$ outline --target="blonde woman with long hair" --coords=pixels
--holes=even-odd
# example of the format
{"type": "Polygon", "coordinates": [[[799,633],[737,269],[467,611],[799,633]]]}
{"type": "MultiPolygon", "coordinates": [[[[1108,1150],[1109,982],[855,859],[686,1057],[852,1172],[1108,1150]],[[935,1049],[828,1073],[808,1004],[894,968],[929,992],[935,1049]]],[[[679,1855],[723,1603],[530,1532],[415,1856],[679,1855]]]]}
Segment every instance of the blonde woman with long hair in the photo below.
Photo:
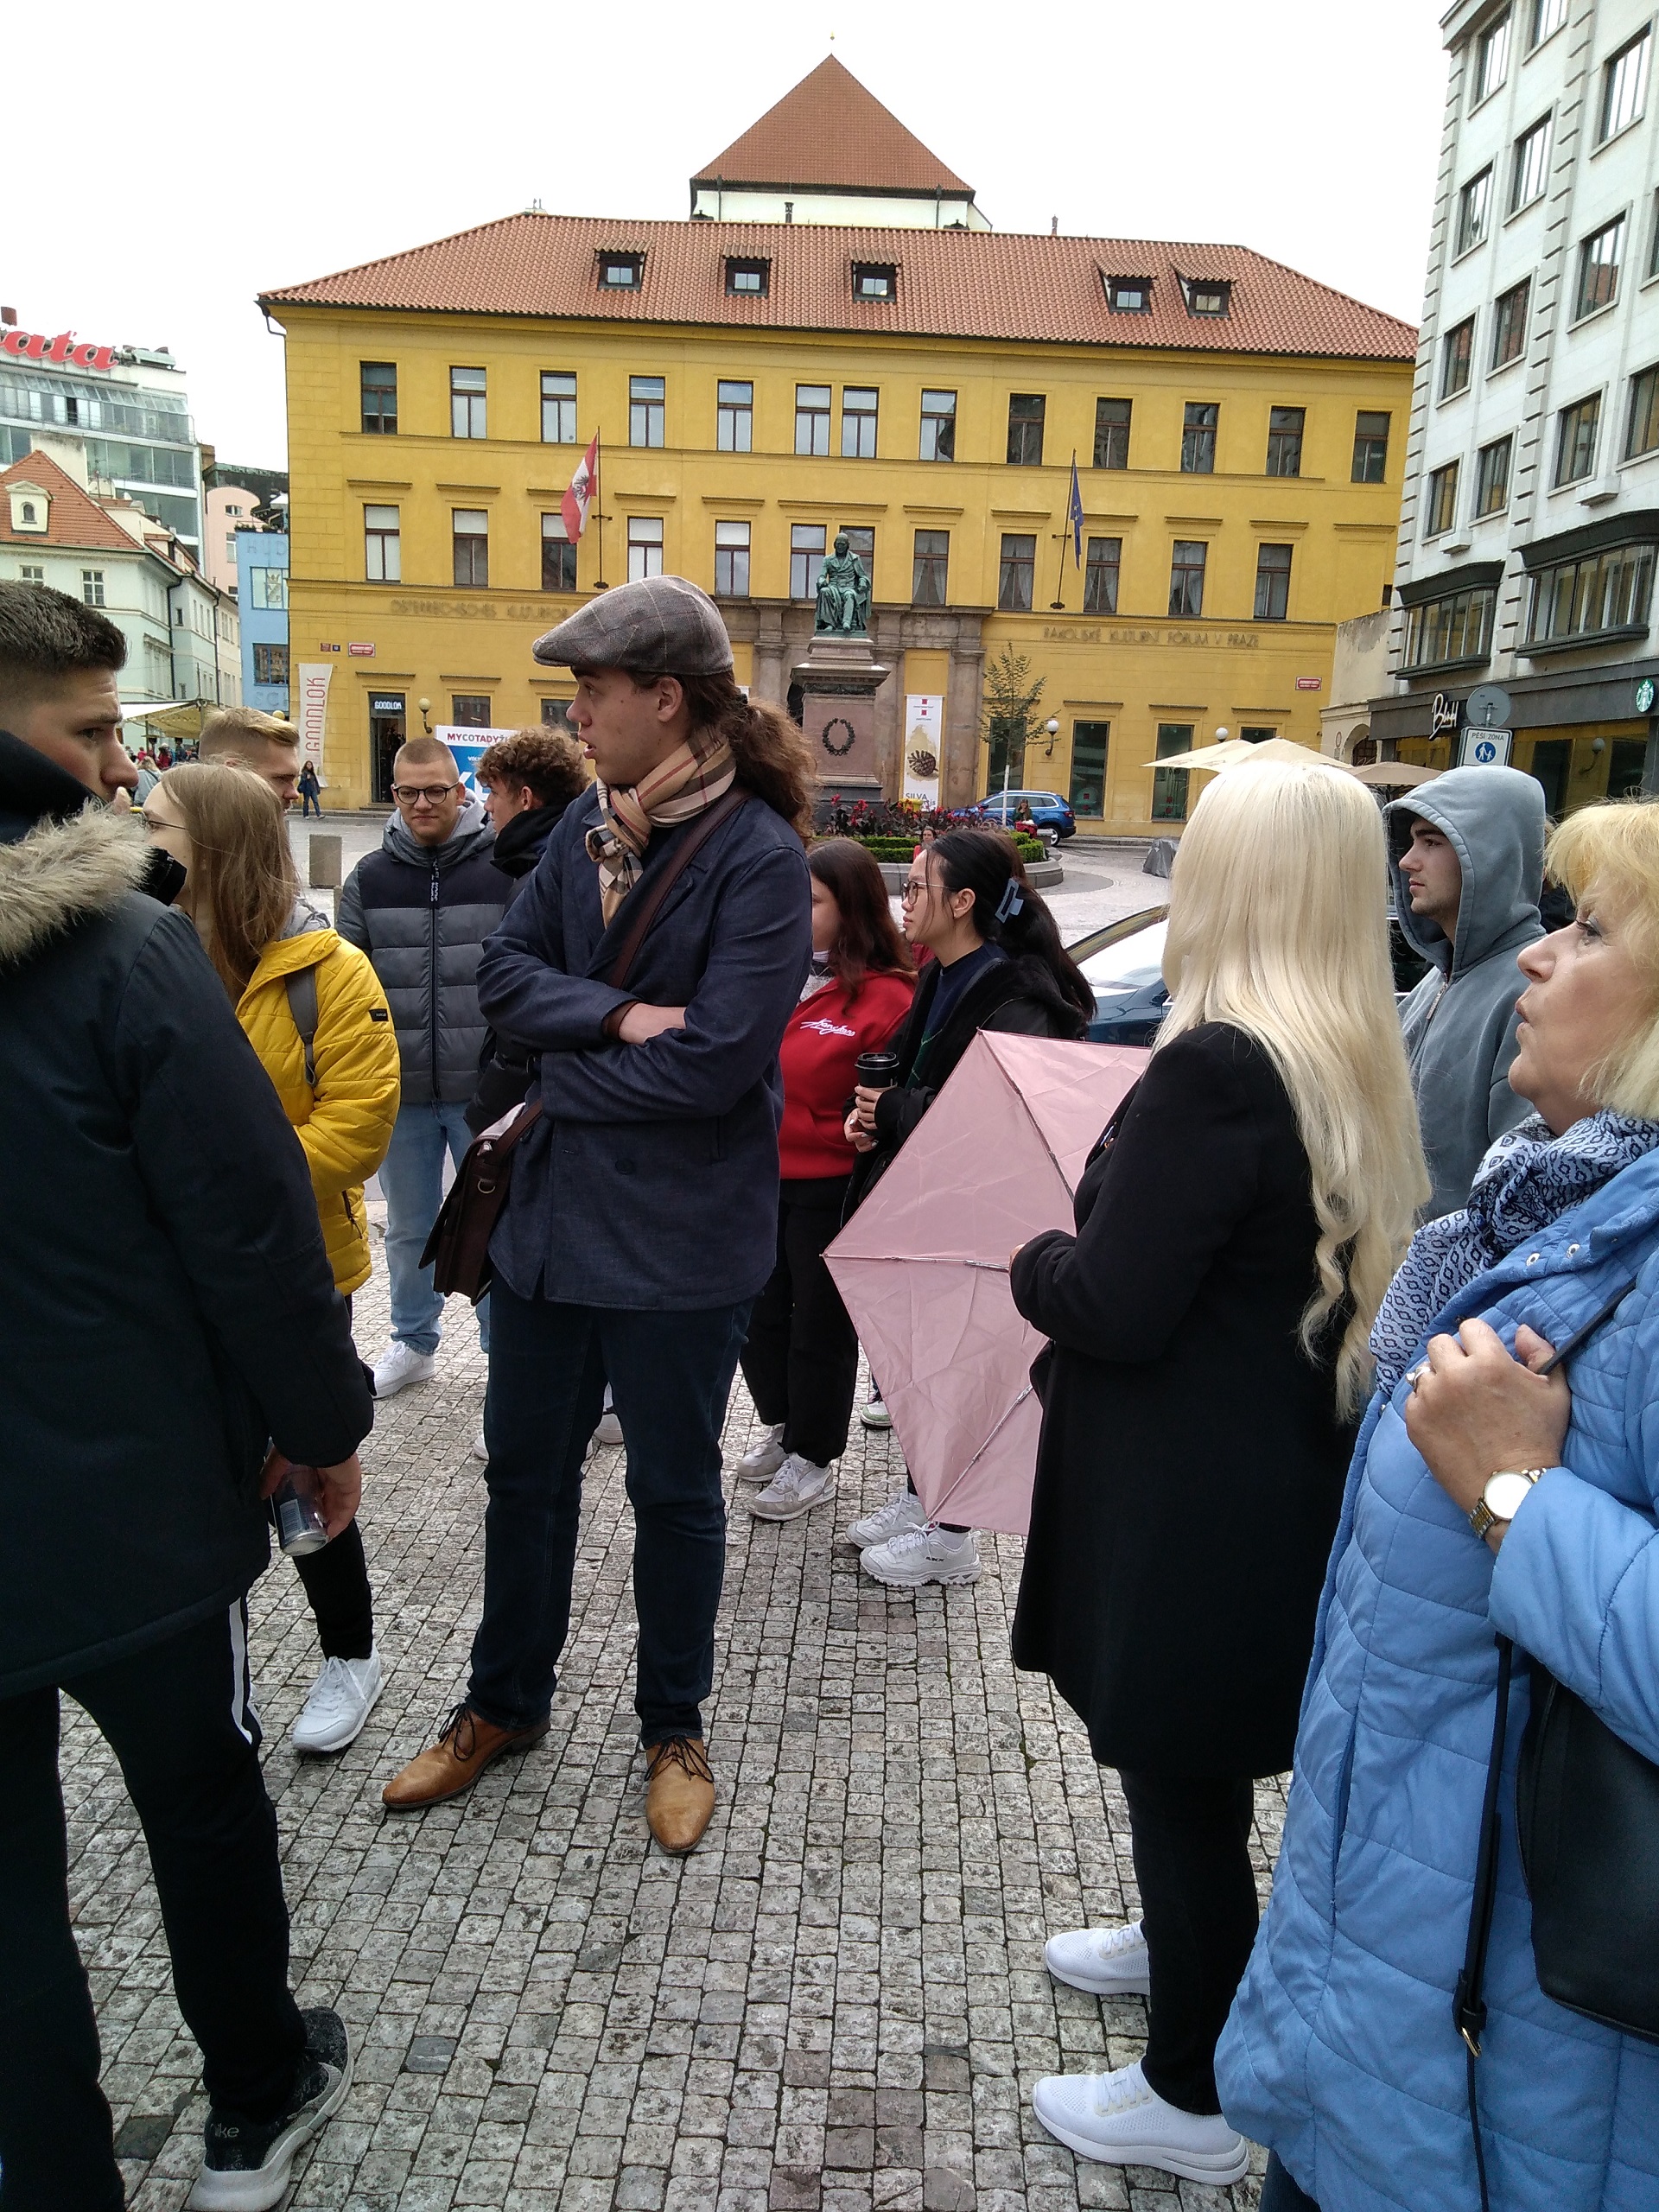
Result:
{"type": "Polygon", "coordinates": [[[1014,1634],[1015,1663],[1046,1674],[1087,1725],[1096,1760],[1119,1770],[1129,1815],[1141,1918],[1053,1936],[1045,1955],[1055,1977],[1087,1991],[1150,1997],[1145,2058],[1107,2075],[1049,2077],[1033,2093],[1043,2125],[1084,2158],[1155,2167],[1220,2188],[1245,2174],[1247,2147],[1220,2113],[1213,2067],[1216,2044],[1250,1951],[1258,1917],[1250,1841],[1254,1780],[1288,1768],[1321,1586],[1359,1411],[1370,1386],[1369,1329],[1427,1187],[1388,962],[1383,829],[1370,792],[1340,769],[1252,763],[1217,776],[1196,807],[1174,866],[1165,964],[1172,1003],[1147,1071],[1096,1147],[1076,1192],[1076,1234],[1045,1232],[1015,1255],[1012,1286],[1019,1311],[1052,1342],[1037,1374],[1045,1407],[1033,1516],[1014,1634]]]}
{"type": "MultiPolygon", "coordinates": [[[[399,1103],[399,1057],[385,995],[366,957],[342,940],[301,892],[280,798],[268,781],[238,765],[190,763],[167,771],[143,800],[143,817],[152,836],[186,871],[175,904],[192,921],[304,1150],[336,1289],[347,1299],[369,1279],[371,1267],[363,1185],[384,1160],[399,1103]]],[[[384,1685],[362,1539],[355,1520],[321,1550],[295,1561],[317,1623],[324,1662],[292,1734],[296,1750],[338,1751],[359,1734],[384,1685]]]]}

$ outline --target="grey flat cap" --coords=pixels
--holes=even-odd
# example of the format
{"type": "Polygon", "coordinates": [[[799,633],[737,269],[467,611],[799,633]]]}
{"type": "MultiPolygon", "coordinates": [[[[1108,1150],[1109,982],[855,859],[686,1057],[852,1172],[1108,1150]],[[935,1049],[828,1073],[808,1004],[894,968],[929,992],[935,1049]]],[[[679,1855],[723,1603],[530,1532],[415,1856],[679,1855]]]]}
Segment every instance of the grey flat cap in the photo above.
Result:
{"type": "Polygon", "coordinates": [[[732,672],[734,662],[730,640],[717,607],[700,588],[683,577],[659,575],[617,587],[596,597],[533,644],[533,657],[544,664],[626,670],[643,674],[709,675],[732,672]]]}

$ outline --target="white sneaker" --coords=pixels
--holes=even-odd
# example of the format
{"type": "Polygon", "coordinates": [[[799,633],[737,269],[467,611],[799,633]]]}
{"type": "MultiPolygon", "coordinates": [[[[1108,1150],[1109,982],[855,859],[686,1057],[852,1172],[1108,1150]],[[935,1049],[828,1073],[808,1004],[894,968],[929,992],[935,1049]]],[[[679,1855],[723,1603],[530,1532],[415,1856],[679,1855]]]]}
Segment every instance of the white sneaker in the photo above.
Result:
{"type": "Polygon", "coordinates": [[[879,1389],[873,1389],[869,1399],[860,1410],[860,1420],[867,1428],[876,1430],[891,1429],[892,1419],[879,1389]]]}
{"type": "Polygon", "coordinates": [[[926,1524],[904,1531],[886,1541],[864,1549],[860,1561],[863,1570],[887,1585],[916,1587],[935,1583],[952,1586],[975,1583],[982,1573],[976,1534],[969,1529],[960,1534],[926,1524]]]}
{"type": "Polygon", "coordinates": [[[489,1451],[484,1433],[481,1429],[471,1445],[471,1455],[477,1460],[487,1463],[489,1457],[489,1451]]]}
{"type": "Polygon", "coordinates": [[[836,1481],[829,1465],[812,1463],[797,1453],[787,1455],[771,1483],[747,1501],[752,1515],[762,1519],[781,1522],[798,1517],[835,1495],[836,1481]]]}
{"type": "Polygon", "coordinates": [[[1150,1995],[1149,1960],[1141,1923],[1138,1920],[1124,1925],[1071,1931],[1052,1936],[1045,1946],[1044,1960],[1052,1976],[1068,1986],[1097,1995],[1130,1994],[1150,1995]]]}
{"type": "Polygon", "coordinates": [[[290,1735],[294,1748],[304,1752],[324,1753],[342,1750],[358,1737],[385,1687],[382,1664],[377,1647],[365,1660],[327,1659],[290,1735]]]}
{"type": "Polygon", "coordinates": [[[895,1494],[887,1503],[851,1525],[847,1533],[849,1540],[861,1550],[885,1543],[896,1535],[925,1526],[926,1516],[916,1494],[906,1486],[895,1494]]]}
{"type": "Polygon", "coordinates": [[[1033,2092],[1033,2110],[1046,2130],[1081,2158],[1103,2163],[1153,2167],[1219,2189],[1242,2179],[1249,2168],[1247,2145],[1222,2115],[1194,2115],[1173,2106],[1149,2088],[1138,2062],[1116,2071],[1098,2075],[1055,2075],[1039,2080],[1033,2092]]]}
{"type": "Polygon", "coordinates": [[[614,1411],[607,1409],[601,1416],[590,1443],[590,1450],[600,1446],[613,1446],[621,1445],[625,1440],[620,1419],[614,1411]]]}
{"type": "Polygon", "coordinates": [[[734,1471],[739,1481],[767,1483],[784,1464],[788,1457],[781,1442],[784,1423],[762,1428],[758,1439],[736,1463],[734,1471]]]}
{"type": "Polygon", "coordinates": [[[374,1391],[378,1399],[387,1399],[405,1387],[430,1379],[435,1371],[435,1356],[421,1354],[404,1342],[394,1340],[374,1366],[374,1391]]]}

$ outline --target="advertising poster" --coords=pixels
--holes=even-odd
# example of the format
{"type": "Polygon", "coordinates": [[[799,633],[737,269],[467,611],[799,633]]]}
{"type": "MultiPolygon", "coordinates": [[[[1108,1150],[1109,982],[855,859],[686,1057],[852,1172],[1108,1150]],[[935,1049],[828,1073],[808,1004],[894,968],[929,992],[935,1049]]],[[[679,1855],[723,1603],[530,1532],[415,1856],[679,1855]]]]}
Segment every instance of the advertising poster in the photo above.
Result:
{"type": "Polygon", "coordinates": [[[476,768],[484,753],[496,743],[518,734],[516,729],[439,724],[435,726],[431,734],[446,745],[455,759],[458,775],[468,797],[482,799],[475,783],[476,768]]]}
{"type": "Polygon", "coordinates": [[[309,760],[321,781],[323,752],[328,694],[334,664],[327,662],[318,664],[298,664],[298,683],[296,698],[296,719],[302,765],[309,760]]]}
{"type": "Polygon", "coordinates": [[[906,696],[903,760],[902,796],[935,809],[940,803],[944,695],[910,695],[906,696]]]}

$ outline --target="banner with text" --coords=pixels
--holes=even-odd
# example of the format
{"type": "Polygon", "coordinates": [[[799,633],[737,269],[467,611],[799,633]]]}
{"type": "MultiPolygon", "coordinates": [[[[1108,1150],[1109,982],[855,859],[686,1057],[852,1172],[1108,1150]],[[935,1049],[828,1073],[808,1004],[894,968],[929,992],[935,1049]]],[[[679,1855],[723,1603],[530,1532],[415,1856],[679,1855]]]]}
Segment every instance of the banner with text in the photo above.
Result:
{"type": "Polygon", "coordinates": [[[903,798],[918,801],[928,808],[938,808],[940,798],[944,695],[906,695],[902,785],[903,798]]]}
{"type": "Polygon", "coordinates": [[[432,734],[447,746],[455,759],[458,775],[468,796],[481,798],[475,782],[477,766],[484,753],[493,745],[518,734],[518,729],[451,725],[436,725],[432,734]]]}
{"type": "Polygon", "coordinates": [[[333,671],[333,663],[312,664],[300,663],[298,668],[296,721],[302,765],[308,760],[321,781],[323,752],[329,685],[333,671]]]}

